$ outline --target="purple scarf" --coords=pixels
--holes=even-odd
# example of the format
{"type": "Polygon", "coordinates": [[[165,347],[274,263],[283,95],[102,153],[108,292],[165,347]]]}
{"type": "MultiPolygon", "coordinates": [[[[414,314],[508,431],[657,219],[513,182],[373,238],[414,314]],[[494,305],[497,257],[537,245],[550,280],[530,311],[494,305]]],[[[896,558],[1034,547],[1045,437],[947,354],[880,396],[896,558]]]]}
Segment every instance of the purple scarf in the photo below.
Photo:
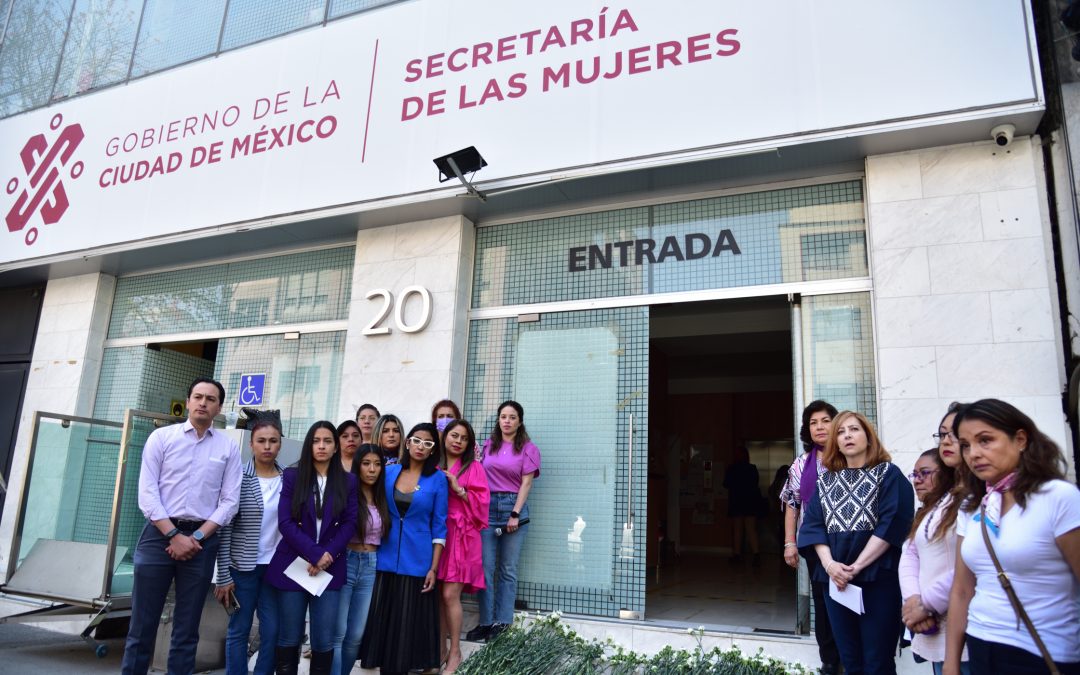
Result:
{"type": "Polygon", "coordinates": [[[818,475],[817,465],[818,463],[818,453],[823,449],[815,443],[809,451],[801,474],[799,492],[801,509],[806,509],[815,492],[818,475]]]}

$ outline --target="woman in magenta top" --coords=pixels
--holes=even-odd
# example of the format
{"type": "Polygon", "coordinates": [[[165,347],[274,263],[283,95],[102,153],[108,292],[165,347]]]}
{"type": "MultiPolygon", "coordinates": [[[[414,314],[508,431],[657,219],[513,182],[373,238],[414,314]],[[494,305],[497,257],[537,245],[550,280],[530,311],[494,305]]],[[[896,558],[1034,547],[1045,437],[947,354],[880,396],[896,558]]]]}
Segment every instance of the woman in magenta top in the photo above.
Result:
{"type": "Polygon", "coordinates": [[[483,464],[491,493],[488,521],[490,527],[482,532],[485,587],[478,595],[480,623],[467,635],[467,639],[477,641],[496,636],[512,623],[516,595],[518,562],[530,520],[527,500],[534,478],[540,475],[541,458],[539,449],[530,440],[525,428],[523,408],[517,401],[508,400],[499,405],[497,421],[483,448],[483,464]]]}
{"type": "Polygon", "coordinates": [[[460,600],[462,592],[475,593],[485,587],[481,533],[488,525],[490,494],[485,470],[481,463],[474,460],[475,434],[470,424],[464,420],[454,419],[443,430],[443,456],[440,465],[447,478],[449,491],[446,546],[440,561],[437,577],[442,582],[442,635],[450,634],[449,650],[443,640],[445,668],[444,673],[453,673],[460,664],[462,656],[459,643],[463,614],[460,600]]]}

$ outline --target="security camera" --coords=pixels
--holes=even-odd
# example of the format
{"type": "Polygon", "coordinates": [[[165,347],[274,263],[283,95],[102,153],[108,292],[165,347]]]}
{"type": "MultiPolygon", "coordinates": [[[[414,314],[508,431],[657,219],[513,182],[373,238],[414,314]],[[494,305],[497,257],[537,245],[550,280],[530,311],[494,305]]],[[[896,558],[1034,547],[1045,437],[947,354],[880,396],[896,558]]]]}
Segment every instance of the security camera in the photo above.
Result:
{"type": "Polygon", "coordinates": [[[1002,147],[1007,146],[1011,143],[1015,132],[1015,126],[1012,124],[1002,124],[994,127],[991,131],[991,137],[997,145],[1002,147]]]}

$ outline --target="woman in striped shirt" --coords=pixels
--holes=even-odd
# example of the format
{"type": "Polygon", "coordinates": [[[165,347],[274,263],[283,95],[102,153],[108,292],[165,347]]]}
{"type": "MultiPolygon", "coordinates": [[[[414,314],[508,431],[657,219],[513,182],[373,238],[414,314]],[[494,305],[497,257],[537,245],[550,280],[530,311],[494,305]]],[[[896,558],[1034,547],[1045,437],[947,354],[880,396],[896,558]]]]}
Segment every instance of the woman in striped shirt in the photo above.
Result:
{"type": "Polygon", "coordinates": [[[215,596],[231,612],[226,639],[226,675],[248,675],[248,642],[256,608],[259,616],[260,648],[254,671],[256,675],[268,675],[274,672],[274,652],[277,639],[277,590],[263,582],[263,577],[280,539],[277,518],[282,469],[275,460],[281,448],[281,425],[275,414],[255,417],[250,437],[252,458],[245,468],[242,481],[238,512],[230,524],[220,529],[215,596]]]}

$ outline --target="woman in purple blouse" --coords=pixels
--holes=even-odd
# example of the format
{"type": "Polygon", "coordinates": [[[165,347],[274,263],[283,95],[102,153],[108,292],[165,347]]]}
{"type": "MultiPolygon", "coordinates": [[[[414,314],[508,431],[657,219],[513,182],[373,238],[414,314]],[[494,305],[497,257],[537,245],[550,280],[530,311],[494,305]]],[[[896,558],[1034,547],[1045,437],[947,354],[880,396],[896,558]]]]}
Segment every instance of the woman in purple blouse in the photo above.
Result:
{"type": "Polygon", "coordinates": [[[530,520],[527,500],[534,479],[540,475],[541,458],[539,449],[530,440],[525,428],[523,407],[515,401],[509,400],[499,405],[497,421],[483,448],[483,464],[490,490],[489,527],[481,531],[485,582],[485,588],[478,593],[480,624],[466,635],[468,640],[477,641],[495,637],[512,623],[516,595],[518,562],[530,520]]]}

